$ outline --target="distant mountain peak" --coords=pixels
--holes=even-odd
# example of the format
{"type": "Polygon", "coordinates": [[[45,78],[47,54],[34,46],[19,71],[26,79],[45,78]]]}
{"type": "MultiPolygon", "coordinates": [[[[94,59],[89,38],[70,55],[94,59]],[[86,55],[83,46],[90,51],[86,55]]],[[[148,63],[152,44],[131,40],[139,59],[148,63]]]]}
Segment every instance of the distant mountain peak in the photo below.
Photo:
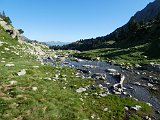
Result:
{"type": "Polygon", "coordinates": [[[131,16],[131,20],[143,21],[141,20],[147,21],[151,20],[157,16],[160,12],[160,0],[155,0],[155,1],[148,4],[145,8],[140,11],[138,11],[132,18],[131,16]]]}
{"type": "Polygon", "coordinates": [[[50,41],[48,42],[44,42],[49,46],[62,46],[68,44],[69,44],[69,42],[65,42],[57,41],[50,41]]]}

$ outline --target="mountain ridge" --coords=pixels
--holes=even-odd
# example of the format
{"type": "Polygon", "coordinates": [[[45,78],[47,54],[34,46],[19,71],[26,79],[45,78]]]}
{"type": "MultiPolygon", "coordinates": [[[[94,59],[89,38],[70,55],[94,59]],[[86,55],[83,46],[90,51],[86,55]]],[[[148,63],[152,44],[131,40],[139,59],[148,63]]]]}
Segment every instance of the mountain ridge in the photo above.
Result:
{"type": "MultiPolygon", "coordinates": [[[[106,36],[89,39],[80,40],[67,45],[61,46],[63,47],[56,48],[58,47],[52,47],[50,48],[61,49],[71,49],[83,51],[95,49],[97,49],[109,47],[114,45],[118,43],[116,42],[123,42],[125,39],[129,44],[130,40],[128,39],[135,39],[133,36],[137,30],[140,32],[139,30],[141,30],[141,32],[146,32],[145,27],[143,31],[142,29],[144,24],[147,28],[147,22],[154,19],[160,12],[160,0],[155,0],[155,1],[148,4],[145,8],[140,11],[139,11],[133,16],[131,18],[128,23],[127,23],[121,27],[117,28],[116,30],[111,33],[107,35],[106,36]],[[108,44],[109,41],[115,41],[114,44],[108,44]],[[129,33],[131,38],[128,38],[128,33],[129,33]],[[149,11],[149,13],[147,12],[145,11],[149,11]],[[127,38],[128,40],[128,41],[126,40],[127,38]]],[[[141,38],[139,39],[146,38],[141,36],[141,38]]],[[[145,36],[147,36],[146,34],[145,36]]],[[[135,38],[137,39],[139,38],[135,38]]]]}
{"type": "Polygon", "coordinates": [[[57,41],[50,41],[46,42],[43,42],[49,46],[62,46],[68,44],[69,44],[69,42],[65,42],[57,41]]]}
{"type": "Polygon", "coordinates": [[[148,21],[152,19],[159,14],[160,8],[160,0],[155,0],[155,1],[148,4],[145,8],[140,11],[136,12],[137,13],[133,16],[132,16],[130,20],[135,20],[140,21],[145,20],[143,21],[148,21]]]}

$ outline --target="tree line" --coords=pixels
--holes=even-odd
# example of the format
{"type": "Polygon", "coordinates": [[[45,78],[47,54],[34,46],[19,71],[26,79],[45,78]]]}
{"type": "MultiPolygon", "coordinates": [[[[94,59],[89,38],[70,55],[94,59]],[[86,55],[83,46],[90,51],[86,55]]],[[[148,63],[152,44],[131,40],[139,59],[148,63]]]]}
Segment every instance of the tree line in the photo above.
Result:
{"type": "Polygon", "coordinates": [[[122,48],[126,47],[134,46],[137,44],[145,43],[150,42],[154,36],[160,36],[160,33],[156,33],[159,29],[157,26],[159,26],[160,18],[160,13],[156,18],[146,22],[147,21],[141,21],[131,20],[125,25],[117,29],[113,32],[105,36],[95,38],[87,39],[82,39],[67,45],[61,46],[52,46],[49,48],[54,49],[66,49],[64,50],[70,49],[74,50],[85,51],[95,49],[97,49],[109,47],[117,47],[122,48]],[[109,41],[114,41],[114,44],[109,44],[109,41]],[[152,26],[155,26],[154,29],[152,26]],[[152,29],[150,28],[152,27],[152,29]]]}

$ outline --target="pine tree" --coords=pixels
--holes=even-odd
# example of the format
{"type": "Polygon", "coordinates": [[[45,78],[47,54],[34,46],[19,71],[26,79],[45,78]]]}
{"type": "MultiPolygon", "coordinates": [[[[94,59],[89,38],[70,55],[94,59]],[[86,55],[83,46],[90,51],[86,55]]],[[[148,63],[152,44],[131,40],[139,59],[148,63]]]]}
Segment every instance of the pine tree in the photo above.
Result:
{"type": "Polygon", "coordinates": [[[3,18],[4,17],[6,17],[6,15],[4,11],[2,13],[3,18]]]}

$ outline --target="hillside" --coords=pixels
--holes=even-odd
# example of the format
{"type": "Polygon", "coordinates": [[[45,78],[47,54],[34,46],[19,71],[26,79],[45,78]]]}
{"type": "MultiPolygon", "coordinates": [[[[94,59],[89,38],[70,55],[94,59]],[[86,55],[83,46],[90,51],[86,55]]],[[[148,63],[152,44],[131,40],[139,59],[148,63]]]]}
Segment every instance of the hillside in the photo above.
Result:
{"type": "MultiPolygon", "coordinates": [[[[128,23],[121,27],[117,29],[108,35],[101,37],[100,37],[89,39],[80,40],[76,42],[70,43],[72,44],[65,45],[59,48],[55,47],[55,49],[70,49],[84,51],[95,49],[105,48],[109,47],[129,47],[142,44],[145,43],[154,42],[154,40],[159,38],[160,37],[159,30],[159,17],[158,13],[160,12],[160,0],[157,0],[152,3],[148,4],[144,9],[138,12],[130,19],[128,23]]],[[[53,47],[50,48],[54,48],[54,45],[53,47]]]]}
{"type": "Polygon", "coordinates": [[[49,59],[56,61],[55,56],[57,53],[57,51],[50,50],[47,46],[33,41],[28,43],[22,40],[19,33],[11,24],[7,24],[2,18],[0,24],[0,109],[0,119],[3,120],[64,120],[74,120],[81,119],[79,120],[99,119],[103,120],[112,119],[116,120],[131,119],[135,120],[143,118],[146,116],[152,117],[152,113],[153,111],[149,105],[143,102],[140,102],[132,98],[126,97],[121,98],[116,95],[107,94],[106,89],[99,85],[95,84],[96,80],[89,78],[83,78],[79,75],[78,71],[73,68],[62,66],[54,66],[49,62],[45,62],[49,59]],[[135,106],[139,106],[142,108],[140,110],[136,110],[134,113],[130,113],[131,109],[135,106]],[[10,28],[8,32],[8,27],[10,28]]]}
{"type": "Polygon", "coordinates": [[[74,54],[74,56],[87,59],[92,59],[96,60],[97,57],[100,57],[102,61],[103,60],[108,61],[113,61],[114,63],[121,64],[133,64],[131,65],[139,64],[143,65],[153,63],[151,62],[159,64],[160,62],[160,19],[158,15],[157,18],[151,21],[146,23],[142,26],[136,29],[132,29],[126,32],[122,31],[121,32],[117,38],[117,39],[113,40],[116,42],[112,45],[106,46],[106,48],[100,47],[100,49],[96,49],[87,51],[85,51],[81,53],[74,54]]]}

